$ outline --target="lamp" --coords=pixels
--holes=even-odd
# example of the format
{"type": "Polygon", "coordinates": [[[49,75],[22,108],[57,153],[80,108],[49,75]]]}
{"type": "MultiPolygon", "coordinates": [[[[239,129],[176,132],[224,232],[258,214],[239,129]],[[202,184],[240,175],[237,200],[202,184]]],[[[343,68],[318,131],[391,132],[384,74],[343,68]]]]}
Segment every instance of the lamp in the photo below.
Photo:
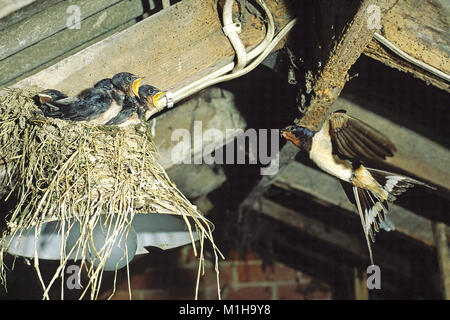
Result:
{"type": "MultiPolygon", "coordinates": [[[[136,214],[129,226],[118,232],[114,240],[111,230],[117,219],[113,217],[109,223],[104,215],[99,218],[91,233],[92,237],[86,237],[89,239],[86,247],[87,253],[87,260],[98,267],[100,260],[98,252],[106,250],[108,241],[112,241],[109,254],[104,263],[103,270],[110,271],[122,268],[137,255],[149,253],[146,247],[157,247],[163,250],[171,249],[191,243],[191,234],[182,216],[170,214],[136,214]]],[[[12,255],[33,258],[37,252],[39,259],[60,260],[63,249],[69,260],[80,260],[82,256],[80,251],[82,247],[80,240],[83,227],[78,220],[70,219],[62,229],[60,221],[52,221],[41,224],[40,236],[36,238],[37,231],[35,226],[30,228],[21,234],[9,235],[5,236],[5,243],[10,243],[7,247],[7,252],[12,255]]],[[[199,233],[192,233],[194,242],[199,240],[199,233]]],[[[213,224],[208,221],[213,230],[213,224]]]]}

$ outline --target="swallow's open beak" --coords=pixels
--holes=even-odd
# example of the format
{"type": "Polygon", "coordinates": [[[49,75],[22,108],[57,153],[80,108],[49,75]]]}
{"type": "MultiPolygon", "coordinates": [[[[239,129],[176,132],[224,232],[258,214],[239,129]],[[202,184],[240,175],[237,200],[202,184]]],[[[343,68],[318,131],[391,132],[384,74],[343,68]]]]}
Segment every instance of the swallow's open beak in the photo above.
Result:
{"type": "Polygon", "coordinates": [[[159,100],[161,96],[165,94],[166,93],[162,91],[157,93],[152,97],[153,101],[153,104],[158,111],[160,111],[159,107],[158,106],[158,100],[159,100]]]}
{"type": "Polygon", "coordinates": [[[133,81],[132,86],[132,90],[135,95],[139,98],[139,91],[138,93],[139,89],[140,83],[141,82],[143,78],[137,78],[137,79],[133,81]]]}
{"type": "Polygon", "coordinates": [[[35,97],[39,102],[40,105],[42,105],[48,102],[50,102],[52,101],[52,97],[50,95],[43,93],[38,93],[35,97]]]}

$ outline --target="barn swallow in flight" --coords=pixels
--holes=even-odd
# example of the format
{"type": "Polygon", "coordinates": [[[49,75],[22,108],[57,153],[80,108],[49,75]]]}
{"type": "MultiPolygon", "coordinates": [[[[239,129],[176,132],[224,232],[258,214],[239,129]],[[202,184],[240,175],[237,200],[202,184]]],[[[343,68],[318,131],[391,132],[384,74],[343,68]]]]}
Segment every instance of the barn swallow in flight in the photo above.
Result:
{"type": "MultiPolygon", "coordinates": [[[[362,121],[347,115],[343,109],[331,114],[324,123],[319,131],[313,131],[307,128],[295,125],[289,126],[281,130],[281,135],[305,152],[309,153],[309,158],[321,169],[327,173],[334,176],[347,183],[352,187],[353,193],[346,193],[350,200],[356,204],[361,220],[372,264],[373,258],[369,239],[375,242],[375,233],[379,231],[380,227],[387,231],[396,230],[388,215],[388,203],[395,201],[396,197],[415,185],[420,185],[435,189],[435,188],[415,179],[399,174],[367,167],[364,164],[382,161],[392,156],[396,149],[392,142],[380,132],[362,121]]],[[[346,191],[345,183],[341,183],[346,191]]]]}
{"type": "Polygon", "coordinates": [[[123,103],[123,107],[121,112],[115,117],[106,123],[106,125],[116,125],[122,127],[134,124],[139,124],[144,117],[147,109],[149,110],[154,107],[159,110],[157,106],[159,98],[164,92],[150,85],[144,85],[139,88],[139,97],[126,97],[123,103]]]}
{"type": "Polygon", "coordinates": [[[115,75],[111,80],[112,86],[108,87],[102,83],[100,84],[103,80],[97,83],[97,87],[90,88],[83,91],[76,97],[71,97],[45,102],[40,108],[45,116],[63,119],[68,119],[74,121],[82,121],[88,123],[101,125],[105,124],[110,120],[119,114],[122,108],[125,97],[139,96],[138,90],[141,78],[126,72],[122,72],[115,75]]]}

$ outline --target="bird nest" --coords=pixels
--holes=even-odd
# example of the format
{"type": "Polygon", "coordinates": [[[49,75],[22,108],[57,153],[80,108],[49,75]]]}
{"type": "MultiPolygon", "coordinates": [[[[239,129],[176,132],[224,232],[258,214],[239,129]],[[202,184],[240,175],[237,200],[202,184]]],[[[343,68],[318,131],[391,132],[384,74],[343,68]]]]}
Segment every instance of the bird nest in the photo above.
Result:
{"type": "Polygon", "coordinates": [[[82,226],[77,244],[70,252],[62,246],[60,264],[50,283],[44,283],[39,268],[38,253],[35,249],[34,265],[44,291],[44,298],[49,298],[49,289],[58,278],[62,277],[73,250],[77,250],[81,265],[88,275],[88,284],[84,286],[82,297],[88,294],[93,299],[98,297],[104,262],[110,252],[107,246],[95,252],[100,261],[97,265],[89,262],[93,230],[98,221],[109,221],[112,237],[126,233],[136,214],[172,213],[182,216],[189,230],[194,250],[197,254],[194,238],[200,239],[199,266],[199,276],[202,268],[204,238],[211,242],[217,260],[218,250],[213,241],[211,226],[195,207],[183,195],[171,181],[157,160],[157,151],[151,139],[150,131],[145,124],[123,128],[100,126],[91,126],[63,120],[35,117],[36,108],[32,98],[37,91],[32,89],[14,89],[0,97],[0,157],[3,175],[0,179],[0,198],[3,189],[3,198],[16,198],[15,205],[5,216],[7,227],[0,239],[0,267],[1,281],[5,283],[6,268],[3,257],[11,241],[6,240],[19,236],[34,227],[36,240],[43,224],[49,221],[59,221],[61,242],[65,244],[71,227],[76,224],[82,226]]]}

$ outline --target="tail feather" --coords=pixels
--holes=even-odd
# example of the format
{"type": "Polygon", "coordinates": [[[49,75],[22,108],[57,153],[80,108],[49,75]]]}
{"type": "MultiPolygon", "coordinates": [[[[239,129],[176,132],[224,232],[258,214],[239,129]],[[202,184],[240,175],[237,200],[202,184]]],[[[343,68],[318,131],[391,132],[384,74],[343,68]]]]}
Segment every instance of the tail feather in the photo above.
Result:
{"type": "Polygon", "coordinates": [[[392,196],[392,202],[396,200],[396,196],[398,196],[405,192],[409,189],[414,187],[414,185],[420,185],[436,190],[436,188],[427,184],[423,182],[409,177],[394,173],[386,171],[369,168],[366,168],[383,188],[385,190],[392,196]]]}
{"type": "Polygon", "coordinates": [[[416,185],[421,185],[435,190],[436,188],[418,180],[394,173],[375,169],[366,168],[387,193],[387,201],[383,199],[371,191],[353,186],[353,191],[363,227],[369,251],[370,258],[373,265],[373,259],[370,241],[375,242],[375,233],[379,232],[380,228],[386,231],[391,231],[395,230],[394,224],[390,219],[388,215],[388,202],[392,202],[396,200],[396,196],[400,195],[416,185]]]}
{"type": "Polygon", "coordinates": [[[363,209],[362,205],[365,205],[367,199],[364,192],[365,190],[359,188],[354,186],[353,189],[355,199],[357,207],[360,217],[364,232],[371,262],[372,266],[374,264],[373,260],[373,256],[370,242],[369,237],[370,232],[367,228],[367,223],[368,219],[367,212],[367,208],[363,209]]]}
{"type": "Polygon", "coordinates": [[[390,232],[388,231],[393,231],[395,230],[395,226],[391,219],[386,215],[384,220],[380,222],[380,227],[384,230],[390,232]]]}

